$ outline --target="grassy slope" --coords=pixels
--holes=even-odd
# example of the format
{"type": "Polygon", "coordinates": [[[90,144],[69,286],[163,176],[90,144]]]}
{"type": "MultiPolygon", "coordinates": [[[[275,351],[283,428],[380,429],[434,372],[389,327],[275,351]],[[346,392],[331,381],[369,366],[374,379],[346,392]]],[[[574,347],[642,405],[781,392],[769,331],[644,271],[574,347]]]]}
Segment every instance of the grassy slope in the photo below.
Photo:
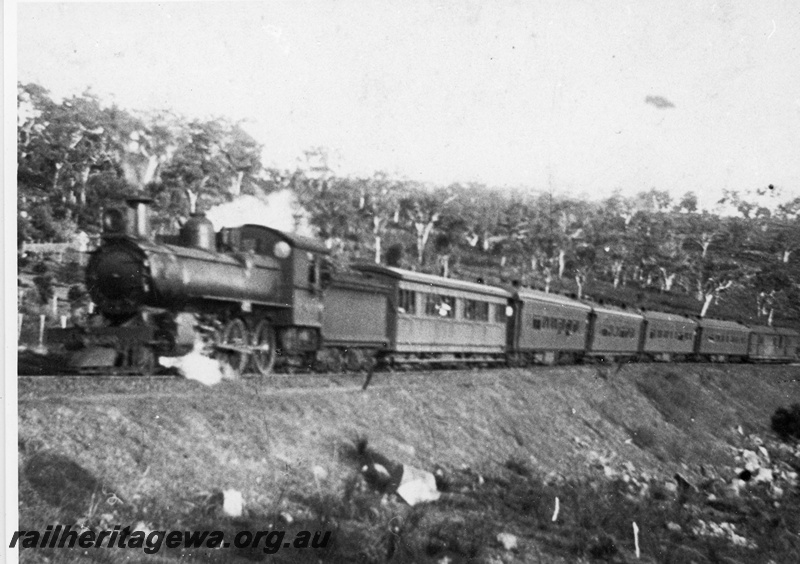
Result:
{"type": "MultiPolygon", "coordinates": [[[[800,401],[799,370],[792,367],[633,365],[621,368],[566,367],[480,372],[377,374],[367,392],[360,392],[360,377],[338,377],[322,391],[272,388],[250,382],[225,382],[211,390],[191,382],[178,382],[149,393],[110,394],[100,386],[76,384],[76,389],[44,383],[20,383],[20,467],[21,527],[43,529],[47,523],[85,521],[90,525],[144,523],[152,529],[217,528],[228,530],[288,528],[275,517],[284,510],[294,517],[293,527],[337,529],[335,546],[324,555],[331,561],[349,562],[360,555],[368,561],[383,561],[390,552],[394,561],[435,562],[448,555],[452,561],[556,561],[607,556],[621,560],[632,559],[633,541],[620,532],[634,513],[660,531],[643,535],[643,558],[653,561],[685,560],[673,552],[692,539],[671,538],[658,519],[688,523],[690,517],[667,496],[634,503],[602,471],[618,471],[626,461],[634,465],[636,478],[658,490],[677,471],[698,482],[701,463],[727,479],[733,476],[734,450],[747,440],[735,428],[767,437],[770,417],[777,407],[800,401]],[[372,448],[394,460],[430,470],[437,464],[447,469],[455,492],[436,504],[411,508],[369,491],[357,477],[351,446],[358,436],[367,437],[372,448]],[[232,487],[242,492],[247,506],[246,517],[237,522],[219,516],[216,492],[232,487]],[[494,539],[503,530],[520,537],[518,551],[505,553],[494,539]],[[548,523],[556,494],[563,500],[561,521],[548,523]],[[404,518],[403,543],[386,528],[404,518]],[[314,479],[313,467],[324,467],[328,477],[314,479]],[[108,504],[112,492],[125,503],[108,504]]],[[[711,561],[709,553],[737,555],[741,549],[695,540],[696,561],[711,561]]],[[[91,558],[112,563],[134,555],[136,551],[98,551],[91,558]]],[[[226,561],[234,556],[215,551],[191,555],[201,561],[226,561]]],[[[313,560],[313,552],[276,554],[282,561],[313,560]]],[[[47,551],[27,551],[28,560],[43,558],[47,551]]],[[[71,558],[63,551],[46,554],[57,561],[71,558]]],[[[785,550],[797,548],[794,529],[785,550]]],[[[797,503],[797,492],[790,492],[785,504],[797,503]]],[[[179,551],[160,553],[171,562],[179,551]]],[[[780,562],[785,553],[764,553],[780,562]]]]}

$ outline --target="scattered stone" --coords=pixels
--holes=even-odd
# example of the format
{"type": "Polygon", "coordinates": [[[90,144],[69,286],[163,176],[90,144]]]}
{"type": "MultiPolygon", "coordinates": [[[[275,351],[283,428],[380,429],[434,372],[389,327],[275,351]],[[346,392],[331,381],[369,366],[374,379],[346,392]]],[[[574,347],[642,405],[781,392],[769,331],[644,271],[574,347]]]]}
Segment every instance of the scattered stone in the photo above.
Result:
{"type": "Polygon", "coordinates": [[[233,489],[223,490],[223,510],[224,514],[230,517],[241,517],[243,510],[243,498],[241,492],[233,489]]]}
{"type": "Polygon", "coordinates": [[[682,532],[682,528],[679,524],[672,522],[668,522],[666,526],[669,531],[678,533],[682,532]]]}
{"type": "Polygon", "coordinates": [[[741,457],[745,465],[745,469],[753,473],[754,473],[761,467],[761,463],[756,453],[750,450],[742,450],[741,457]]]}
{"type": "Polygon", "coordinates": [[[772,469],[760,468],[755,476],[754,483],[773,483],[774,477],[772,469]]]}
{"type": "Polygon", "coordinates": [[[404,465],[401,481],[396,493],[411,506],[415,505],[422,502],[435,501],[439,499],[441,495],[437,488],[435,476],[431,473],[414,467],[409,465],[404,465]]]}
{"type": "Polygon", "coordinates": [[[323,467],[319,465],[315,465],[312,469],[312,473],[314,478],[317,482],[326,480],[328,478],[328,474],[327,470],[323,467]]]}
{"type": "Polygon", "coordinates": [[[294,520],[291,514],[287,512],[281,512],[280,515],[280,519],[287,524],[291,524],[294,520]]]}
{"type": "Polygon", "coordinates": [[[498,534],[497,537],[498,542],[502,545],[505,550],[508,551],[515,550],[518,545],[518,540],[516,536],[512,534],[503,532],[498,534]]]}

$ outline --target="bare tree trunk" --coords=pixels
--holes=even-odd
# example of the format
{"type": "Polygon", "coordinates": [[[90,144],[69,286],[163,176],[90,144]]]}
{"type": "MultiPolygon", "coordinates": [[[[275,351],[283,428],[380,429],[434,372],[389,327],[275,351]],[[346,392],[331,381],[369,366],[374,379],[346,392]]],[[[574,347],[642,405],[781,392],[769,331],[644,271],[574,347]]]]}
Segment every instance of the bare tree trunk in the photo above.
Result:
{"type": "Polygon", "coordinates": [[[375,242],[375,255],[374,257],[376,265],[381,263],[381,244],[382,240],[380,234],[375,234],[374,238],[375,242]]]}
{"type": "Polygon", "coordinates": [[[198,199],[198,194],[197,192],[187,188],[185,192],[189,200],[189,210],[190,214],[196,212],[197,201],[198,199]]]}
{"type": "Polygon", "coordinates": [[[449,278],[449,263],[450,255],[440,255],[440,275],[445,278],[449,278]]]}
{"type": "Polygon", "coordinates": [[[550,267],[546,267],[548,268],[545,268],[545,292],[549,294],[551,286],[552,280],[552,271],[550,267]]]}
{"type": "Polygon", "coordinates": [[[558,256],[558,277],[563,278],[564,273],[566,265],[566,251],[560,248],[558,256]]]}
{"type": "Polygon", "coordinates": [[[659,266],[659,269],[662,275],[662,287],[663,291],[669,292],[672,288],[676,277],[676,273],[668,274],[665,268],[659,266]]]}
{"type": "Polygon", "coordinates": [[[612,265],[613,279],[613,287],[616,288],[618,287],[621,281],[621,276],[623,271],[624,261],[614,261],[612,265]]]}
{"type": "Polygon", "coordinates": [[[235,196],[238,196],[241,192],[241,187],[243,180],[244,175],[244,171],[238,171],[231,181],[230,193],[235,196]]]}
{"type": "Polygon", "coordinates": [[[705,295],[703,299],[704,301],[703,306],[700,313],[701,318],[705,317],[708,309],[712,302],[714,297],[714,293],[710,293],[705,295]]]}
{"type": "Polygon", "coordinates": [[[52,188],[55,192],[58,188],[58,184],[60,177],[60,172],[63,166],[63,163],[56,163],[55,166],[55,173],[53,179],[52,188]]]}
{"type": "Polygon", "coordinates": [[[428,240],[435,224],[435,219],[426,223],[418,222],[414,223],[417,233],[417,241],[418,263],[422,266],[424,257],[424,251],[428,240]]]}
{"type": "Polygon", "coordinates": [[[576,275],[575,278],[576,283],[577,287],[577,299],[581,300],[583,295],[584,277],[580,275],[576,275]]]}

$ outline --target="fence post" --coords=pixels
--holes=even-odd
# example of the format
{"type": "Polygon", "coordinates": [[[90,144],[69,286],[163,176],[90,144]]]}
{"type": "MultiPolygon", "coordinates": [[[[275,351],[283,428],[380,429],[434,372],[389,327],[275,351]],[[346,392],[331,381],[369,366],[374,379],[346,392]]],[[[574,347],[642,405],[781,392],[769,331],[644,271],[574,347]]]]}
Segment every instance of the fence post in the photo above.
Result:
{"type": "Polygon", "coordinates": [[[52,304],[51,306],[52,310],[52,314],[54,317],[58,315],[58,297],[54,294],[52,297],[52,304]]]}
{"type": "Polygon", "coordinates": [[[25,314],[19,313],[18,314],[18,345],[21,338],[21,330],[23,325],[24,315],[25,314]]]}
{"type": "Polygon", "coordinates": [[[44,314],[40,314],[39,333],[39,348],[44,350],[44,335],[46,315],[44,314]]]}
{"type": "Polygon", "coordinates": [[[60,324],[62,329],[65,329],[67,326],[67,316],[65,315],[61,315],[60,318],[60,324]]]}

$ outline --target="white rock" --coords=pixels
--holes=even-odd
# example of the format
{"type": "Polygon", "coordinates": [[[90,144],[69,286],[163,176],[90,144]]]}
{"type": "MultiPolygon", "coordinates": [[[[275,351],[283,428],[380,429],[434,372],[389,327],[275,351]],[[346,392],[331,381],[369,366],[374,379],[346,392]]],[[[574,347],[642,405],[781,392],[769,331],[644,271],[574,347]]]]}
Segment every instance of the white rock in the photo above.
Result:
{"type": "Polygon", "coordinates": [[[241,492],[233,489],[223,490],[223,511],[225,515],[232,517],[241,517],[243,510],[243,498],[241,492]]]}
{"type": "Polygon", "coordinates": [[[766,448],[762,446],[759,446],[758,449],[760,453],[766,462],[769,462],[770,460],[769,454],[766,448]]]}
{"type": "Polygon", "coordinates": [[[772,469],[760,468],[755,476],[754,481],[757,483],[772,483],[774,479],[773,473],[772,469]]]}
{"type": "Polygon", "coordinates": [[[322,481],[328,479],[328,474],[327,470],[323,467],[319,465],[315,465],[312,469],[312,473],[316,481],[322,481]]]}
{"type": "Polygon", "coordinates": [[[403,465],[403,472],[400,484],[396,491],[398,495],[411,506],[415,505],[422,502],[438,500],[441,495],[436,486],[435,476],[429,472],[407,465],[403,465]]]}
{"type": "Polygon", "coordinates": [[[748,450],[742,450],[742,459],[745,465],[745,469],[751,472],[751,473],[755,473],[761,466],[761,462],[755,452],[748,450]]]}
{"type": "Polygon", "coordinates": [[[500,533],[497,535],[497,539],[501,544],[505,550],[510,551],[516,549],[518,545],[518,540],[516,536],[512,534],[508,533],[500,533]]]}
{"type": "Polygon", "coordinates": [[[682,527],[678,524],[673,522],[668,522],[666,526],[667,526],[667,529],[673,532],[680,532],[682,531],[682,527]]]}
{"type": "Polygon", "coordinates": [[[226,363],[205,356],[196,351],[193,351],[186,355],[181,357],[159,357],[159,364],[167,368],[175,368],[184,378],[195,380],[207,386],[212,386],[217,384],[224,379],[235,379],[235,371],[226,363]]]}

